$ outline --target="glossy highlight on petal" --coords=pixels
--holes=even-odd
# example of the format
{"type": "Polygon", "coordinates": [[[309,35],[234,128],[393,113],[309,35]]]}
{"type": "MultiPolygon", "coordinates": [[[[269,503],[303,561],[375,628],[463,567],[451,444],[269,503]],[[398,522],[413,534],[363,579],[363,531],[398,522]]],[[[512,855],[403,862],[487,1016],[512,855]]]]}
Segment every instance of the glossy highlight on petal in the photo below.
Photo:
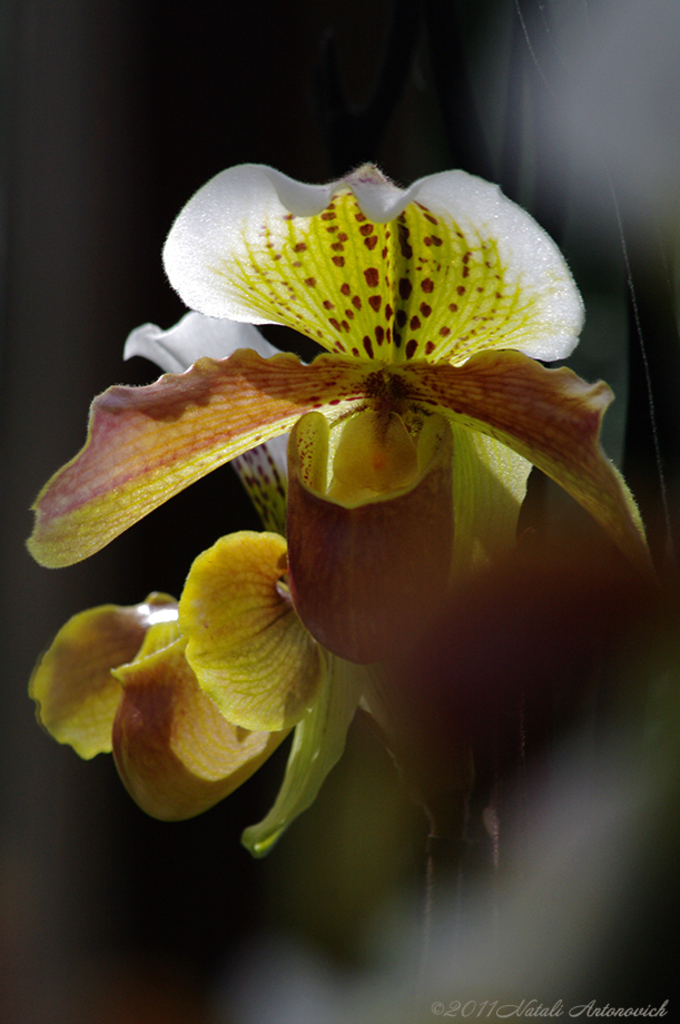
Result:
{"type": "Polygon", "coordinates": [[[300,721],[311,708],[320,679],[319,654],[316,645],[302,625],[281,583],[287,568],[285,540],[276,534],[243,531],[223,538],[196,559],[188,576],[179,606],[180,629],[188,639],[187,660],[195,672],[201,687],[215,702],[224,716],[234,723],[245,728],[274,731],[286,729],[300,721]]]}
{"type": "Polygon", "coordinates": [[[177,602],[166,594],[152,594],[139,605],[126,607],[107,605],[84,611],[72,617],[60,630],[49,649],[40,659],[33,673],[29,686],[29,694],[36,703],[37,719],[58,742],[70,744],[82,758],[89,759],[100,753],[111,753],[111,729],[122,693],[120,684],[111,671],[126,662],[132,661],[143,644],[147,631],[154,621],[177,618],[177,602]]]}
{"type": "Polygon", "coordinates": [[[286,733],[250,732],[229,723],[200,688],[184,656],[186,641],[177,637],[177,630],[159,626],[150,630],[143,648],[133,663],[119,668],[115,673],[124,689],[113,727],[113,753],[120,776],[132,797],[146,813],[163,820],[183,820],[203,812],[228,795],[250,777],[285,737],[286,733]]]}
{"type": "MultiPolygon", "coordinates": [[[[335,499],[315,485],[314,477],[306,472],[317,442],[323,451],[327,427],[321,414],[312,413],[299,422],[292,432],[289,445],[288,552],[291,591],[296,609],[305,625],[322,646],[348,661],[359,663],[377,662],[399,647],[421,629],[445,591],[451,567],[453,533],[452,438],[449,423],[441,416],[427,417],[417,447],[423,450],[415,478],[399,489],[364,492],[359,503],[356,491],[348,504],[335,499]]],[[[365,456],[369,462],[384,451],[371,412],[357,414],[368,419],[365,456]]],[[[335,457],[342,457],[342,437],[335,457]]]]}
{"type": "Polygon", "coordinates": [[[289,353],[266,359],[246,349],[224,360],[201,359],[183,375],[163,375],[156,383],[145,387],[112,387],[98,397],[92,405],[87,441],[80,453],[53,476],[35,501],[36,524],[27,546],[36,561],[48,567],[68,566],[94,553],[155,508],[209,472],[265,440],[289,431],[296,420],[308,410],[327,406],[338,416],[353,408],[363,396],[366,371],[352,364],[322,356],[307,367],[289,353]]]}

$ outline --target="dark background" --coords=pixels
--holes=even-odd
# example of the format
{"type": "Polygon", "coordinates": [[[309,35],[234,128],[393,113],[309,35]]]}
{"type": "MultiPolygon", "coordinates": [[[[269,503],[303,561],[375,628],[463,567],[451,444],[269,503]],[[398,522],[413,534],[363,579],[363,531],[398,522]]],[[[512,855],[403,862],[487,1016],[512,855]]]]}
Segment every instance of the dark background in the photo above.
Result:
{"type": "MultiPolygon", "coordinates": [[[[154,588],[178,594],[192,559],[224,532],[259,525],[229,468],[218,471],[168,504],[83,565],[55,572],[34,565],[22,546],[32,524],[27,510],[43,482],[82,445],[89,401],[111,383],[148,383],[158,372],[141,358],[122,364],[122,345],[130,329],[149,320],[168,328],[184,311],[164,278],[159,252],[172,221],[194,190],[225,166],[262,161],[304,181],[326,181],[364,160],[375,160],[400,184],[454,165],[492,178],[529,208],[563,245],[586,300],[590,320],[574,366],[588,378],[606,377],[619,395],[604,438],[610,454],[625,465],[648,518],[656,557],[662,563],[673,535],[678,451],[678,348],[674,317],[678,202],[678,8],[674,2],[514,3],[502,0],[463,4],[347,0],[291,3],[127,0],[7,0],[2,10],[2,405],[3,571],[1,714],[2,821],[0,973],[8,1020],[45,1023],[208,1020],[218,982],[250,939],[285,931],[338,964],[357,966],[364,958],[364,935],[373,914],[402,887],[419,890],[426,825],[399,788],[390,761],[362,721],[353,728],[346,757],[316,803],[265,862],[253,862],[239,844],[240,831],[263,816],[275,794],[285,759],[285,750],[226,802],[194,821],[167,826],[144,817],[122,790],[110,757],[85,763],[40,733],[25,688],[36,657],[71,613],[103,602],[135,603],[154,588]],[[650,426],[648,370],[656,403],[656,443],[650,426]],[[663,463],[668,503],[664,510],[657,469],[663,463]]],[[[291,332],[265,329],[274,343],[296,349],[291,332]]],[[[550,500],[536,483],[536,507],[550,500]]]]}

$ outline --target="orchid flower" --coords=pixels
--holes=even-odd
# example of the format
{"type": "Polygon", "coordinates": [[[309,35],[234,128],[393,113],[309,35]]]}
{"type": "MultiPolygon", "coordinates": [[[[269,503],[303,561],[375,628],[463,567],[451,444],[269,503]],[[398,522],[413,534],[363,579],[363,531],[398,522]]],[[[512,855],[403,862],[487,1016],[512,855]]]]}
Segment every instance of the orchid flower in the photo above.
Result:
{"type": "MultiPolygon", "coordinates": [[[[93,402],[87,443],[48,483],[36,500],[36,526],[28,547],[39,562],[56,568],[87,557],[180,490],[223,463],[234,460],[270,532],[226,536],[194,562],[172,622],[153,623],[152,600],[114,614],[134,624],[135,643],[114,643],[96,661],[97,692],[108,692],[107,724],[84,756],[113,745],[121,775],[135,797],[172,777],[171,812],[188,786],[190,808],[213,802],[249,774],[292,727],[297,728],[284,784],[272,813],[245,836],[254,853],[266,852],[288,822],[310,803],[337,757],[366,678],[361,666],[382,660],[427,620],[450,578],[504,552],[512,542],[529,471],[538,465],[586,509],[633,564],[648,573],[649,559],[640,518],[626,484],[599,447],[600,420],[613,395],[605,383],[589,385],[565,368],[548,370],[536,360],[564,359],[574,349],[582,323],[582,302],[562,255],[543,230],[494,186],[459,171],[431,175],[402,191],[369,165],[325,187],[301,184],[265,166],[240,166],[219,174],[192,198],[173,225],[163,254],[169,280],[193,312],[168,333],[148,325],[132,334],[126,354],[145,354],[169,371],[150,387],[112,387],[93,402]],[[304,333],[327,351],[307,366],[292,354],[275,354],[253,324],[280,323],[304,333]],[[194,721],[228,751],[210,778],[212,754],[196,769],[199,729],[170,750],[180,717],[186,732],[194,721]],[[154,749],[134,732],[141,715],[128,707],[136,690],[152,709],[154,749]],[[193,711],[175,717],[171,701],[148,695],[177,677],[193,711]],[[286,496],[286,470],[272,441],[289,433],[286,496]]],[[[49,729],[68,703],[65,665],[89,658],[91,620],[71,621],[37,670],[32,689],[49,729]],[[67,656],[54,652],[67,640],[67,656]]],[[[78,723],[93,691],[81,681],[77,687],[78,723]]]]}

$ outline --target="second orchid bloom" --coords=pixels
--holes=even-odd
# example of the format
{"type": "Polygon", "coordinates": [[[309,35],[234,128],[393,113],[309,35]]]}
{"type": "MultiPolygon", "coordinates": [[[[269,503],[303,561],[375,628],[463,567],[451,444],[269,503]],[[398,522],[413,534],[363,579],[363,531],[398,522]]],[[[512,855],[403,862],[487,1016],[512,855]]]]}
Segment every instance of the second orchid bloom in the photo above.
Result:
{"type": "Polygon", "coordinates": [[[540,467],[586,509],[633,564],[648,573],[648,554],[638,513],[624,481],[599,447],[600,420],[613,395],[605,383],[587,384],[567,369],[547,370],[537,360],[565,359],[577,343],[583,304],[557,246],[534,221],[490,184],[456,170],[431,176],[402,191],[369,165],[328,186],[305,186],[265,166],[240,166],[219,174],[191,199],[171,229],[163,257],[170,281],[193,312],[167,333],[149,325],[132,333],[126,354],[144,354],[170,372],[146,388],[112,387],[93,402],[87,445],[45,486],[36,503],[36,527],[29,546],[39,563],[57,567],[86,558],[178,491],[225,462],[234,460],[270,532],[227,536],[195,561],[177,609],[160,625],[143,612],[128,609],[122,620],[138,639],[111,643],[106,658],[91,654],[102,640],[89,619],[68,623],[36,671],[31,687],[44,723],[56,737],[72,744],[107,694],[108,735],[123,779],[143,807],[166,818],[200,812],[248,776],[293,726],[296,730],[284,785],[272,813],[244,837],[252,852],[265,853],[286,825],[309,804],[342,750],[346,730],[370,676],[365,666],[382,660],[422,627],[451,579],[503,554],[511,547],[531,465],[540,467]],[[285,323],[327,350],[307,366],[291,354],[275,354],[253,324],[285,323]],[[286,460],[274,440],[290,432],[286,460]]]}

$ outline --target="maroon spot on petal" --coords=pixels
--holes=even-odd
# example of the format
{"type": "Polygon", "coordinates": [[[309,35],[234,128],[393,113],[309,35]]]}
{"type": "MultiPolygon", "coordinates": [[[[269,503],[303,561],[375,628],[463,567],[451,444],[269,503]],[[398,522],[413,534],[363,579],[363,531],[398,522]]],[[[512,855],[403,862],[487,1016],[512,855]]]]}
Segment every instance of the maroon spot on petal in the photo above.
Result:
{"type": "Polygon", "coordinates": [[[285,215],[284,214],[283,219],[287,221],[291,221],[294,219],[294,215],[290,213],[289,213],[285,215]]]}
{"type": "Polygon", "coordinates": [[[477,286],[476,290],[478,293],[482,293],[484,290],[482,286],[477,286]]]}
{"type": "Polygon", "coordinates": [[[426,293],[432,293],[434,287],[434,283],[430,278],[426,278],[422,280],[421,285],[422,290],[426,293]]]}
{"type": "Polygon", "coordinates": [[[419,307],[422,315],[426,318],[430,316],[432,312],[431,307],[424,302],[422,302],[419,307]]]}
{"type": "Polygon", "coordinates": [[[449,328],[445,326],[441,328],[439,332],[442,337],[446,337],[451,333],[450,328],[449,328]]]}
{"type": "Polygon", "coordinates": [[[343,256],[333,256],[332,259],[333,264],[339,267],[343,267],[345,263],[345,260],[343,256]]]}
{"type": "Polygon", "coordinates": [[[321,214],[320,217],[321,220],[328,221],[336,218],[337,215],[333,212],[328,211],[321,214]]]}
{"type": "Polygon", "coordinates": [[[350,286],[350,285],[346,282],[341,285],[340,290],[343,295],[348,296],[349,296],[351,291],[350,286]]]}
{"type": "Polygon", "coordinates": [[[437,219],[428,213],[424,214],[426,220],[427,220],[434,225],[438,223],[437,219]]]}
{"type": "Polygon", "coordinates": [[[334,303],[329,300],[324,300],[323,302],[323,306],[326,310],[330,310],[334,308],[334,303]]]}
{"type": "Polygon", "coordinates": [[[349,323],[345,320],[343,320],[341,324],[342,328],[348,333],[350,332],[350,328],[349,323]]]}
{"type": "Polygon", "coordinates": [[[338,241],[345,243],[348,239],[348,235],[346,233],[342,232],[338,235],[338,241]]]}
{"type": "Polygon", "coordinates": [[[357,310],[361,310],[362,309],[362,305],[361,298],[357,295],[355,295],[352,299],[352,303],[357,310]]]}
{"type": "Polygon", "coordinates": [[[326,228],[327,233],[334,233],[338,231],[339,230],[338,225],[331,225],[326,228]]]}
{"type": "Polygon", "coordinates": [[[378,325],[375,329],[374,332],[378,345],[382,345],[384,338],[384,330],[382,326],[378,325]]]}
{"type": "Polygon", "coordinates": [[[372,308],[375,312],[378,312],[381,306],[382,298],[380,295],[374,295],[369,297],[369,303],[372,308]]]}
{"type": "Polygon", "coordinates": [[[398,224],[398,239],[402,255],[406,259],[412,259],[413,255],[413,250],[408,240],[410,232],[406,225],[400,221],[398,224]]]}
{"type": "Polygon", "coordinates": [[[387,344],[391,343],[392,334],[391,332],[391,328],[387,327],[385,336],[387,344]]]}
{"type": "Polygon", "coordinates": [[[354,312],[350,309],[345,309],[345,314],[348,319],[354,319],[354,312]]]}
{"type": "Polygon", "coordinates": [[[432,240],[432,244],[436,246],[441,246],[443,243],[442,239],[438,237],[433,235],[431,239],[432,240]]]}
{"type": "Polygon", "coordinates": [[[340,324],[337,319],[333,318],[329,318],[329,322],[333,328],[337,331],[340,331],[340,324]]]}
{"type": "Polygon", "coordinates": [[[355,214],[355,218],[358,222],[362,222],[367,220],[366,216],[363,213],[359,212],[360,213],[355,214]]]}
{"type": "Polygon", "coordinates": [[[293,268],[298,268],[302,266],[302,263],[299,261],[295,261],[291,264],[293,268]]]}
{"type": "Polygon", "coordinates": [[[355,347],[353,347],[351,351],[353,356],[358,357],[359,357],[359,350],[355,347]]]}
{"type": "Polygon", "coordinates": [[[370,223],[364,223],[360,228],[360,235],[367,236],[373,233],[374,229],[374,225],[370,223]]]}
{"type": "Polygon", "coordinates": [[[471,256],[471,252],[468,251],[463,255],[462,260],[465,265],[469,262],[471,256]]]}
{"type": "Polygon", "coordinates": [[[371,340],[369,336],[364,336],[363,341],[363,345],[366,352],[369,358],[373,358],[373,349],[371,340]]]}
{"type": "Polygon", "coordinates": [[[375,234],[364,239],[364,245],[370,250],[372,250],[377,246],[378,238],[375,234]]]}
{"type": "Polygon", "coordinates": [[[432,341],[428,341],[426,344],[425,349],[425,354],[427,355],[431,354],[434,350],[435,349],[435,345],[432,341]]]}
{"type": "Polygon", "coordinates": [[[432,240],[429,236],[425,236],[423,239],[423,243],[427,246],[431,246],[432,244],[432,240]]]}
{"type": "Polygon", "coordinates": [[[495,298],[498,300],[502,299],[503,296],[502,295],[500,292],[496,292],[495,294],[495,298]]]}
{"type": "Polygon", "coordinates": [[[331,249],[337,252],[341,252],[345,249],[343,243],[338,241],[339,242],[336,242],[331,245],[331,249]]]}
{"type": "Polygon", "coordinates": [[[393,338],[395,346],[399,347],[401,343],[402,337],[401,333],[395,329],[393,333],[393,338]]]}
{"type": "Polygon", "coordinates": [[[459,285],[456,290],[458,294],[462,296],[464,294],[465,294],[466,290],[465,286],[461,285],[459,285]]]}
{"type": "Polygon", "coordinates": [[[306,251],[307,247],[306,243],[302,242],[300,242],[294,246],[294,252],[301,252],[306,251]]]}
{"type": "Polygon", "coordinates": [[[415,315],[411,317],[410,325],[410,329],[414,331],[419,329],[421,326],[421,322],[419,318],[415,315]]]}
{"type": "Polygon", "coordinates": [[[382,249],[381,255],[383,260],[387,259],[388,251],[387,246],[382,249]]]}
{"type": "Polygon", "coordinates": [[[469,276],[469,268],[465,265],[463,268],[463,278],[465,278],[469,276]]]}
{"type": "Polygon", "coordinates": [[[316,280],[313,276],[304,280],[304,284],[309,287],[315,287],[316,285],[316,280]]]}
{"type": "Polygon", "coordinates": [[[375,268],[367,268],[364,272],[365,279],[369,287],[377,287],[379,283],[379,271],[375,268]]]}
{"type": "Polygon", "coordinates": [[[385,308],[385,317],[388,322],[392,317],[393,315],[393,310],[390,304],[388,303],[385,308]]]}
{"type": "Polygon", "coordinates": [[[398,309],[396,316],[396,321],[399,327],[403,328],[407,321],[407,312],[403,309],[398,309]]]}
{"type": "Polygon", "coordinates": [[[328,404],[335,405],[340,404],[341,399],[339,398],[335,398],[328,401],[328,404]]]}
{"type": "Polygon", "coordinates": [[[398,287],[400,296],[402,299],[407,300],[412,292],[412,284],[408,278],[400,278],[398,287]]]}
{"type": "Polygon", "coordinates": [[[417,341],[414,339],[410,339],[407,343],[405,350],[405,354],[408,359],[412,358],[416,351],[417,351],[418,345],[417,341]]]}
{"type": "Polygon", "coordinates": [[[449,310],[452,312],[457,312],[459,308],[457,304],[453,303],[449,304],[449,310]]]}

